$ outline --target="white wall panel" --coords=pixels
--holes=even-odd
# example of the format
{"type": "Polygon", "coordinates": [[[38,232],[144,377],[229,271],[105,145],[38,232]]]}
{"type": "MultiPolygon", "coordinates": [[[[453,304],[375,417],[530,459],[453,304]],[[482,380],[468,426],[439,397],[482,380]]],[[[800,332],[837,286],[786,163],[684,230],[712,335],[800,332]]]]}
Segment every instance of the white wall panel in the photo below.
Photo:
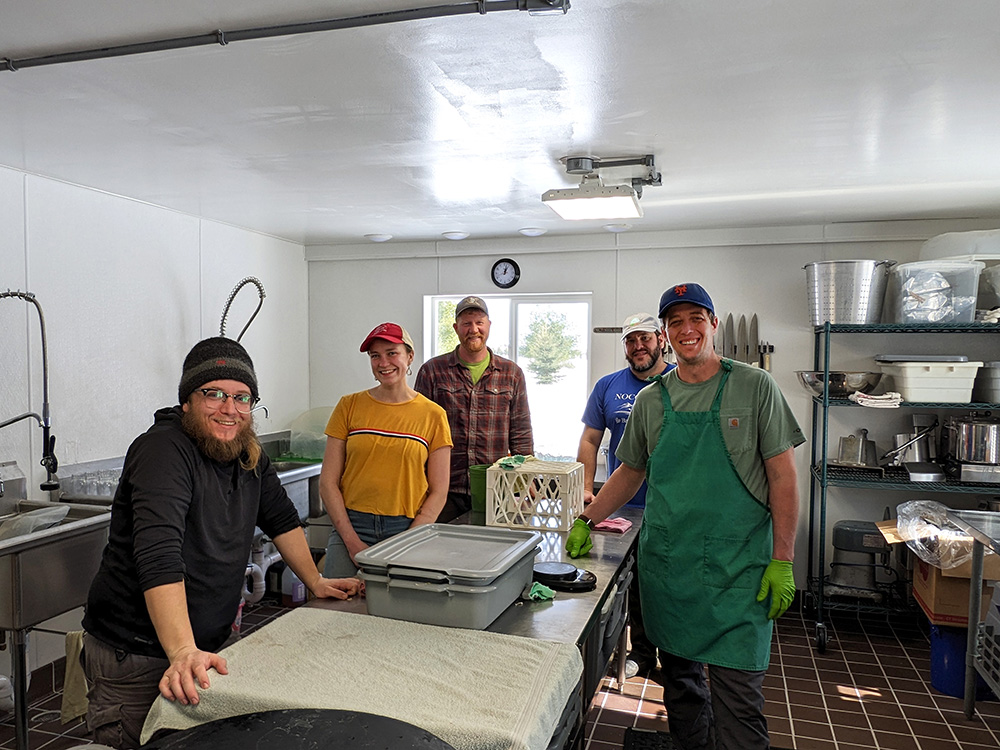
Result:
{"type": "MultiPolygon", "coordinates": [[[[41,405],[40,400],[32,401],[28,383],[28,338],[30,330],[33,349],[37,356],[39,349],[37,316],[31,304],[15,298],[0,299],[0,414],[0,423],[29,411],[39,412],[41,405]]],[[[0,168],[0,291],[26,289],[24,221],[24,176],[19,172],[0,168]]],[[[22,472],[28,475],[31,459],[30,442],[33,431],[38,431],[37,440],[41,445],[40,431],[34,421],[24,420],[0,430],[0,462],[15,461],[22,472]]]]}
{"type": "MultiPolygon", "coordinates": [[[[218,335],[222,313],[231,292],[242,279],[252,275],[261,281],[266,295],[260,310],[241,340],[253,359],[260,388],[262,403],[268,409],[255,412],[257,431],[263,433],[287,429],[294,418],[309,406],[308,319],[308,271],[301,245],[217,223],[202,222],[203,308],[201,338],[218,335]]],[[[251,283],[241,288],[234,299],[227,318],[226,336],[236,339],[260,302],[257,287],[251,283]]]]}
{"type": "Polygon", "coordinates": [[[405,327],[413,337],[417,354],[412,372],[416,374],[423,345],[422,320],[423,295],[436,293],[438,286],[438,261],[434,259],[404,259],[387,261],[318,262],[309,264],[310,374],[310,403],[312,407],[334,406],[341,396],[372,387],[375,383],[367,358],[359,352],[360,344],[369,331],[381,322],[392,321],[405,327]]]}
{"type": "Polygon", "coordinates": [[[57,453],[64,464],[123,455],[131,440],[151,423],[153,410],[175,403],[182,356],[200,333],[201,312],[198,219],[151,206],[29,175],[27,179],[27,228],[29,281],[45,308],[49,332],[50,396],[54,434],[58,436],[57,453]]]}

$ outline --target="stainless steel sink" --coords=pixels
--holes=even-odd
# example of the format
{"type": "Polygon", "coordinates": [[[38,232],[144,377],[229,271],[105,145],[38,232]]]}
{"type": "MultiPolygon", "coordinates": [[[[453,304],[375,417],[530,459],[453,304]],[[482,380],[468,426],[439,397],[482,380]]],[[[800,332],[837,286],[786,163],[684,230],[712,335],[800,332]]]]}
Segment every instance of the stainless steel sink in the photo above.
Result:
{"type": "Polygon", "coordinates": [[[277,472],[279,478],[287,493],[299,512],[300,520],[305,520],[321,515],[324,511],[319,497],[318,482],[322,466],[322,462],[303,462],[283,460],[272,460],[272,464],[277,472]]]}
{"type": "MultiPolygon", "coordinates": [[[[58,525],[0,541],[0,628],[7,630],[23,630],[84,604],[93,578],[98,569],[103,549],[107,541],[111,508],[70,502],[68,515],[58,525]]],[[[37,509],[64,506],[60,503],[0,497],[0,520],[37,509]]]]}

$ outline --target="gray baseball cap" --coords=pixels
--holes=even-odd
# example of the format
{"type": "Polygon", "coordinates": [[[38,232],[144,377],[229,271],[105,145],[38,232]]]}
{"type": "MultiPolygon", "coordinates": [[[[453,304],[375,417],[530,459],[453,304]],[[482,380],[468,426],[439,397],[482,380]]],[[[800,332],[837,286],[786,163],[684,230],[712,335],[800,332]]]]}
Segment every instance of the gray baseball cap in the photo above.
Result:
{"type": "Polygon", "coordinates": [[[623,342],[629,334],[636,332],[650,332],[655,333],[659,331],[660,327],[658,321],[650,313],[638,312],[627,317],[622,325],[622,332],[621,339],[623,342]]]}
{"type": "Polygon", "coordinates": [[[455,312],[456,320],[462,312],[471,309],[478,309],[488,316],[488,309],[486,304],[483,299],[477,296],[471,295],[464,298],[456,305],[455,312]]]}

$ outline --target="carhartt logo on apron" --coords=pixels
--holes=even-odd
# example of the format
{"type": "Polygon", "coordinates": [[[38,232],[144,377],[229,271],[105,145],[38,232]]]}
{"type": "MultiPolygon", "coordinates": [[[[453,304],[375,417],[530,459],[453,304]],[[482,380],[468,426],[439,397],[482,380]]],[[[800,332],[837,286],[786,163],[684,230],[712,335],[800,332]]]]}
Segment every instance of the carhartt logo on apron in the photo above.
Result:
{"type": "Polygon", "coordinates": [[[740,425],[739,418],[737,417],[732,417],[728,419],[728,425],[730,429],[738,429],[740,425]]]}

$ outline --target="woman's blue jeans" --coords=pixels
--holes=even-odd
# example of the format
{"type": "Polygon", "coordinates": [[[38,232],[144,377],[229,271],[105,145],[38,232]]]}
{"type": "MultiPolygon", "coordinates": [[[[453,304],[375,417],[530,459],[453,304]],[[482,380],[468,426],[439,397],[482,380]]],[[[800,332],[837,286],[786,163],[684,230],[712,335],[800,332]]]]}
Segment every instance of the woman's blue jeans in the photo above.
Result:
{"type": "MultiPolygon", "coordinates": [[[[355,531],[364,543],[371,545],[400,533],[410,527],[413,520],[406,516],[384,516],[347,509],[347,514],[355,531]]],[[[328,578],[339,578],[356,576],[357,566],[352,562],[346,546],[335,528],[331,531],[327,546],[324,576],[328,578]]]]}

